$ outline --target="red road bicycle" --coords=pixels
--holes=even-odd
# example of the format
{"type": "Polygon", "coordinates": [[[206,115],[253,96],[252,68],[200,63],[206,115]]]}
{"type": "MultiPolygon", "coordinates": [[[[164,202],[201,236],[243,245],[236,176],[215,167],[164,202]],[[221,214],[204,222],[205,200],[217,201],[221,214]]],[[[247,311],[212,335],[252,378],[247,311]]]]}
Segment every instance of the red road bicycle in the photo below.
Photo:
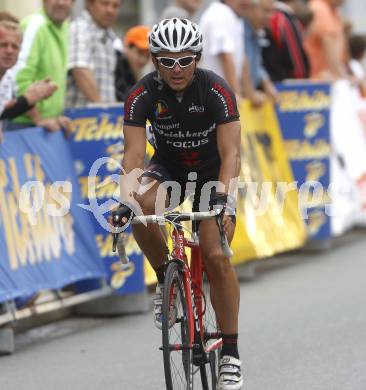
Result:
{"type": "MultiPolygon", "coordinates": [[[[203,390],[215,390],[217,381],[219,354],[222,344],[221,334],[211,302],[209,283],[199,246],[198,221],[210,218],[215,218],[220,233],[222,246],[226,255],[232,257],[232,252],[228,245],[222,222],[223,212],[217,209],[217,211],[184,213],[170,212],[160,216],[156,215],[137,217],[133,218],[132,223],[157,223],[161,225],[168,223],[173,227],[171,235],[173,245],[166,262],[166,268],[163,294],[162,321],[162,346],[166,386],[166,390],[192,390],[196,373],[200,373],[200,380],[203,390]],[[185,221],[193,221],[191,232],[181,224],[185,221]],[[190,264],[186,254],[186,247],[191,249],[191,259],[190,264]],[[191,238],[187,239],[184,234],[188,230],[191,234],[191,238]],[[175,321],[171,321],[172,315],[175,321]]],[[[114,233],[114,251],[117,246],[118,233],[114,233]]]]}

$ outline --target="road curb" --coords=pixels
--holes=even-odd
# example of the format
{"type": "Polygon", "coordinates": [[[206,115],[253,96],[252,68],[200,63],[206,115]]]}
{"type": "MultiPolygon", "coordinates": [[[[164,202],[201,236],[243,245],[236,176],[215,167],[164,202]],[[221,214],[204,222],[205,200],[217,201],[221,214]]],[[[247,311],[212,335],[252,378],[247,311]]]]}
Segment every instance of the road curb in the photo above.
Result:
{"type": "Polygon", "coordinates": [[[93,301],[78,305],[73,308],[73,314],[87,316],[113,316],[130,314],[143,313],[149,311],[149,298],[146,290],[144,293],[117,296],[115,295],[100,298],[93,301]]]}
{"type": "Polygon", "coordinates": [[[10,355],[14,352],[15,348],[14,339],[14,331],[12,327],[10,326],[6,326],[2,328],[0,328],[0,355],[10,355]]]}

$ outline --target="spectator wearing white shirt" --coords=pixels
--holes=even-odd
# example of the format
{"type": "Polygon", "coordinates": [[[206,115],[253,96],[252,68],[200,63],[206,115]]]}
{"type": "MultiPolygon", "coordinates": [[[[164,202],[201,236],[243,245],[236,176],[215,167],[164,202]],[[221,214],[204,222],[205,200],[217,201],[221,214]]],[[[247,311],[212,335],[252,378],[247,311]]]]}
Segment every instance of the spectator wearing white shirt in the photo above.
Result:
{"type": "Polygon", "coordinates": [[[241,79],[244,57],[244,23],[242,17],[244,14],[247,0],[225,0],[220,2],[218,1],[213,2],[203,13],[199,24],[203,35],[203,48],[202,57],[200,67],[212,70],[225,79],[237,95],[242,94],[242,83],[241,79]]]}
{"type": "Polygon", "coordinates": [[[350,55],[349,67],[359,86],[360,92],[365,99],[366,95],[366,71],[364,66],[363,61],[365,57],[366,49],[366,35],[353,34],[348,37],[348,43],[349,47],[350,55]]]}
{"type": "Polygon", "coordinates": [[[111,27],[116,23],[122,0],[87,0],[86,5],[86,9],[82,12],[81,16],[71,23],[70,30],[70,46],[69,50],[67,107],[84,106],[90,103],[111,103],[116,101],[115,94],[115,70],[117,58],[114,45],[117,38],[111,27]]]}

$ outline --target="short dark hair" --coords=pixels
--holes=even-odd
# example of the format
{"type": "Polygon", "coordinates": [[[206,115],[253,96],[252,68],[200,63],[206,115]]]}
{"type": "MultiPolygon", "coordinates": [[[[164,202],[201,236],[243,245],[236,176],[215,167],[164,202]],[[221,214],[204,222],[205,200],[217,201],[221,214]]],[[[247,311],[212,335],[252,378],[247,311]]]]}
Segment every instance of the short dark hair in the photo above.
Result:
{"type": "Polygon", "coordinates": [[[11,14],[5,11],[0,11],[0,21],[4,21],[11,22],[17,24],[19,24],[20,23],[18,18],[17,18],[11,14]]]}
{"type": "Polygon", "coordinates": [[[351,58],[359,60],[362,59],[365,53],[366,49],[366,35],[354,34],[349,37],[349,46],[351,57],[351,58]]]}
{"type": "Polygon", "coordinates": [[[314,18],[314,13],[307,5],[300,10],[296,12],[296,15],[299,20],[302,24],[304,28],[308,28],[309,26],[312,22],[314,18]]]}

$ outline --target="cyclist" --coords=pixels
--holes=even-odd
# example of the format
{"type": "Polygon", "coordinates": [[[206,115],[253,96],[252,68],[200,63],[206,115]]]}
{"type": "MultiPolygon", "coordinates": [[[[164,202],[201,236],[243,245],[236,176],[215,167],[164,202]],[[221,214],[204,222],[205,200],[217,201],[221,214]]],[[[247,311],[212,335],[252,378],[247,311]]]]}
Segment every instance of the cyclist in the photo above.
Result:
{"type": "MultiPolygon", "coordinates": [[[[132,88],[125,102],[124,111],[124,150],[123,167],[125,174],[121,176],[121,209],[119,213],[125,222],[137,211],[136,203],[144,214],[155,214],[160,184],[175,181],[183,191],[179,199],[180,203],[192,185],[192,177],[196,185],[194,195],[193,210],[197,211],[205,195],[205,182],[214,181],[222,183],[210,193],[210,207],[220,206],[232,211],[234,207],[229,192],[230,183],[239,175],[240,157],[240,125],[235,96],[224,80],[214,73],[197,67],[202,51],[202,36],[197,25],[186,19],[173,18],[163,20],[154,26],[149,37],[149,46],[156,71],[147,75],[132,88]],[[139,183],[147,189],[142,192],[138,182],[129,175],[135,168],[144,169],[146,142],[146,120],[150,120],[154,141],[155,152],[139,183]]],[[[223,342],[219,367],[218,390],[241,390],[243,381],[237,343],[238,337],[239,287],[235,272],[229,260],[223,252],[215,219],[200,222],[200,245],[210,282],[212,302],[222,334],[223,342]]],[[[158,282],[154,307],[155,323],[161,330],[162,290],[164,278],[165,241],[158,226],[153,225],[133,225],[134,237],[156,272],[158,282]]],[[[230,242],[233,236],[235,227],[235,215],[224,215],[224,226],[230,242]]],[[[169,187],[170,200],[177,194],[169,187]]]]}

